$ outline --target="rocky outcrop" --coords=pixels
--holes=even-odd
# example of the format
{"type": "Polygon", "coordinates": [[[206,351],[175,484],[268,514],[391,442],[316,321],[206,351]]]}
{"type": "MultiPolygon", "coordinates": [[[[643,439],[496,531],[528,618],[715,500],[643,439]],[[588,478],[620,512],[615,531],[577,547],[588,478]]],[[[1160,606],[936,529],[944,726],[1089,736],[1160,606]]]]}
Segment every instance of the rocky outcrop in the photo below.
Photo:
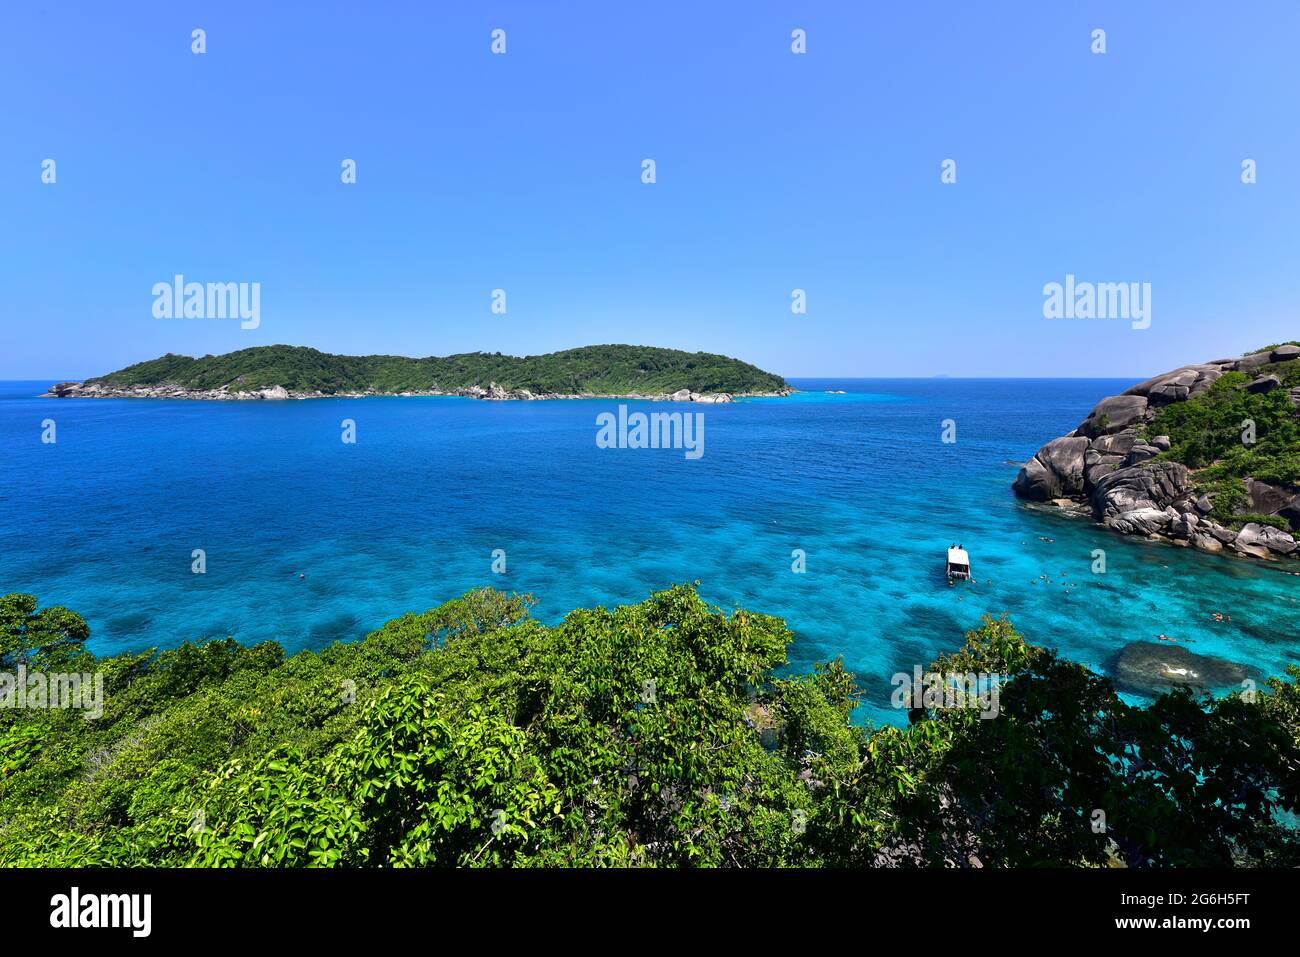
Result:
{"type": "Polygon", "coordinates": [[[1257,514],[1276,514],[1291,520],[1292,529],[1300,529],[1300,488],[1292,486],[1276,485],[1248,478],[1244,481],[1250,512],[1257,514]]]}
{"type": "Polygon", "coordinates": [[[1233,543],[1235,549],[1244,554],[1250,554],[1260,557],[1269,557],[1269,553],[1280,555],[1292,555],[1299,546],[1293,536],[1273,526],[1247,522],[1238,533],[1233,543]]]}
{"type": "Polygon", "coordinates": [[[1130,512],[1153,510],[1163,512],[1171,509],[1175,502],[1183,498],[1191,487],[1188,469],[1180,463],[1161,461],[1147,465],[1137,464],[1117,469],[1103,476],[1091,489],[1089,500],[1097,517],[1106,524],[1115,524],[1130,512]]]}
{"type": "Polygon", "coordinates": [[[1083,437],[1067,436],[1052,441],[1042,448],[1025,466],[1017,477],[1015,486],[1017,493],[1027,498],[1042,501],[1081,494],[1084,489],[1085,453],[1089,446],[1089,440],[1083,437]]]}
{"type": "Polygon", "coordinates": [[[1145,396],[1127,394],[1103,399],[1076,430],[1079,435],[1094,438],[1117,432],[1130,425],[1143,421],[1148,411],[1149,401],[1145,396]]]}
{"type": "Polygon", "coordinates": [[[1226,366],[1217,362],[1184,367],[1152,378],[1128,390],[1124,395],[1145,397],[1152,406],[1160,406],[1198,396],[1206,391],[1226,370],[1226,366]]]}
{"type": "MultiPolygon", "coordinates": [[[[1300,558],[1300,489],[1248,479],[1243,484],[1251,515],[1277,516],[1277,525],[1289,525],[1289,531],[1260,522],[1245,523],[1239,530],[1212,521],[1213,498],[1198,490],[1195,475],[1182,464],[1163,457],[1173,446],[1169,435],[1149,435],[1148,424],[1168,405],[1199,397],[1227,372],[1241,372],[1251,377],[1247,390],[1262,395],[1282,387],[1287,363],[1300,360],[1300,346],[1284,345],[1237,359],[1225,359],[1181,367],[1141,382],[1120,395],[1103,398],[1071,434],[1049,441],[1021,469],[1013,483],[1015,494],[1030,501],[1087,507],[1098,522],[1118,532],[1160,539],[1199,549],[1261,559],[1300,558]]],[[[1289,392],[1293,403],[1300,407],[1300,389],[1289,392]]]]}
{"type": "Polygon", "coordinates": [[[1290,503],[1275,512],[1279,517],[1287,521],[1292,532],[1296,532],[1300,531],[1300,495],[1290,503]]]}

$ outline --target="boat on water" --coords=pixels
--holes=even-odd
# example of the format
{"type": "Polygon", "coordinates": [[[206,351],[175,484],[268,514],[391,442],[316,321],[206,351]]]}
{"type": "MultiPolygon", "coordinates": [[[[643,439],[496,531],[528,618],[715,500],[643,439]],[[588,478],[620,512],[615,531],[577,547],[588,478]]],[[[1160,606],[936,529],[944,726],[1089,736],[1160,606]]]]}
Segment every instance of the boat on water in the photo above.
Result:
{"type": "Polygon", "coordinates": [[[950,545],[947,554],[946,573],[950,582],[956,579],[968,580],[971,578],[969,557],[966,551],[960,545],[950,545]]]}

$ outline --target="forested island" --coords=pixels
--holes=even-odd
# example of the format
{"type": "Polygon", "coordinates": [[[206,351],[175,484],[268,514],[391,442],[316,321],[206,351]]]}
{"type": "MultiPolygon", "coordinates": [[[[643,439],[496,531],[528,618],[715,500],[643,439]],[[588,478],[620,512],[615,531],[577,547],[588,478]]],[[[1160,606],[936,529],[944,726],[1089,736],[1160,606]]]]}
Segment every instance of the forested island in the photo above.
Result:
{"type": "Polygon", "coordinates": [[[100,712],[0,706],[0,866],[589,866],[1300,866],[1300,667],[1245,692],[1209,700],[1182,686],[1139,708],[1123,702],[1108,679],[1025,640],[1008,620],[985,618],[960,647],[930,664],[936,674],[1004,674],[996,718],[969,707],[914,707],[907,727],[863,728],[850,719],[863,694],[888,695],[888,687],[864,687],[836,660],[799,677],[777,677],[792,633],[778,617],[708,607],[691,586],[677,586],[631,606],[575,610],[553,627],[529,617],[530,597],[479,589],[424,613],[405,614],[360,640],[287,656],[274,641],[246,647],[230,638],[101,658],[87,651],[88,626],[75,612],[17,593],[0,598],[0,674],[99,672],[105,685],[100,712]]]}
{"type": "Polygon", "coordinates": [[[388,355],[358,356],[331,355],[308,347],[278,345],[254,347],[218,356],[192,357],[170,354],[84,381],[56,383],[47,395],[61,398],[128,397],[220,399],[271,399],[382,395],[457,395],[486,399],[544,399],[608,397],[724,402],[733,396],[788,395],[792,390],[782,377],[727,356],[634,345],[598,345],[527,357],[478,352],[441,357],[412,358],[388,355]]]}

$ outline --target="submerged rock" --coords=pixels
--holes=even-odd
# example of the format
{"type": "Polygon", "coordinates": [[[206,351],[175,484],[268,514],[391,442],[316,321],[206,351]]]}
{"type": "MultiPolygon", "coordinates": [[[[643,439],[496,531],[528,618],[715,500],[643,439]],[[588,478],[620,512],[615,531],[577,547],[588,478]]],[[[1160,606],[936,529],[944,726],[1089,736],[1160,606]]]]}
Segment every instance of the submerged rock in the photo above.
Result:
{"type": "Polygon", "coordinates": [[[1179,686],[1186,686],[1202,691],[1218,691],[1240,686],[1248,679],[1258,680],[1261,676],[1255,668],[1217,657],[1196,654],[1177,644],[1161,642],[1138,641],[1128,644],[1118,652],[1108,667],[1118,690],[1142,694],[1160,694],[1179,686]]]}

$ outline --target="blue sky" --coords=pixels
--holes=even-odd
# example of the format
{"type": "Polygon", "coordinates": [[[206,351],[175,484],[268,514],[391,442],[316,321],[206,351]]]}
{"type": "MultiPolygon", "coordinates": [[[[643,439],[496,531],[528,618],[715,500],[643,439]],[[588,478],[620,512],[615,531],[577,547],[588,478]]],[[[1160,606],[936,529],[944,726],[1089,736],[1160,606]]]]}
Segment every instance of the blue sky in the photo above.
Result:
{"type": "Polygon", "coordinates": [[[1295,104],[1300,82],[1300,4],[1278,0],[1243,7],[1201,2],[652,3],[7,3],[0,12],[0,263],[0,378],[86,377],[169,351],[197,355],[281,342],[347,353],[443,354],[479,350],[528,354],[592,343],[629,342],[732,354],[788,376],[1136,376],[1300,336],[1300,131],[1295,104]],[[261,283],[261,326],[247,331],[231,320],[153,318],[151,286],[178,273],[193,281],[261,283]],[[1042,287],[1069,274],[1095,282],[1151,282],[1151,328],[1136,330],[1125,320],[1044,318],[1042,287]],[[790,313],[792,289],[807,290],[808,314],[790,313]],[[340,183],[342,159],[357,160],[358,183],[340,183]],[[792,29],[807,30],[807,54],[790,52],[792,29]],[[940,183],[940,162],[957,160],[957,183],[940,183]],[[506,30],[507,54],[490,53],[492,29],[506,30]],[[207,30],[207,53],[190,52],[193,28],[207,30]],[[1257,160],[1258,183],[1240,182],[1244,158],[1257,160]],[[507,291],[507,315],[490,312],[494,288],[507,291]],[[1106,29],[1106,54],[1090,52],[1092,29],[1106,29]],[[657,183],[641,183],[642,159],[657,161],[657,183]],[[41,183],[43,159],[56,159],[57,183],[41,183]]]}

